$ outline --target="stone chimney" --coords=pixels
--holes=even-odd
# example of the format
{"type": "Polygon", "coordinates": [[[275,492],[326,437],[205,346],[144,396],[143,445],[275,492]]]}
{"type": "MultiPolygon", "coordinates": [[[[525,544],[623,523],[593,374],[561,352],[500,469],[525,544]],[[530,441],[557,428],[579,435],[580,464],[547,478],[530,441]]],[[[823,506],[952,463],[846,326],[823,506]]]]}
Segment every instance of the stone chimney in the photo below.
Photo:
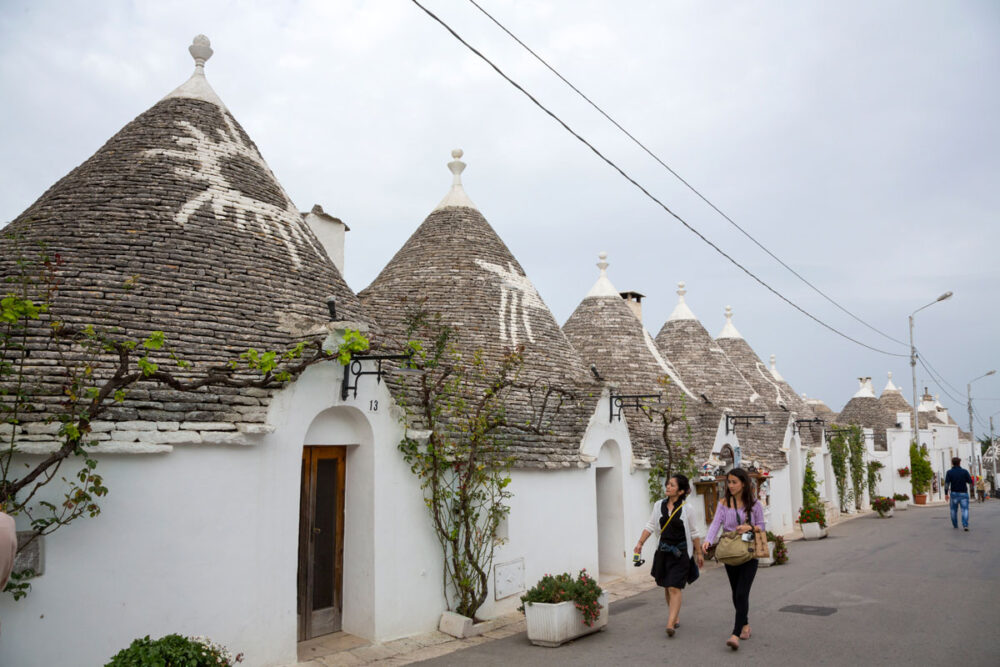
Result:
{"type": "Polygon", "coordinates": [[[642,321],[642,310],[641,301],[645,295],[632,291],[626,291],[624,292],[620,292],[620,296],[626,301],[626,303],[640,322],[642,321]]]}
{"type": "Polygon", "coordinates": [[[324,212],[322,207],[316,203],[310,212],[303,214],[305,221],[317,237],[327,254],[342,276],[344,272],[345,240],[345,233],[351,229],[342,221],[324,212]]]}

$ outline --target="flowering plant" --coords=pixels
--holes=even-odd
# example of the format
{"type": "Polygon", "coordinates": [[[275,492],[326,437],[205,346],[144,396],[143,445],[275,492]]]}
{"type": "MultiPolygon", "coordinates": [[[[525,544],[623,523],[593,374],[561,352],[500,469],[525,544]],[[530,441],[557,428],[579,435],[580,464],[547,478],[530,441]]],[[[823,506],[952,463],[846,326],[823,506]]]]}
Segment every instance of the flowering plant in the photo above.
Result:
{"type": "Polygon", "coordinates": [[[880,516],[883,516],[895,506],[895,499],[883,496],[877,496],[871,500],[871,504],[872,508],[877,511],[880,516]]]}
{"type": "Polygon", "coordinates": [[[113,657],[106,667],[131,667],[135,665],[187,665],[191,667],[230,667],[243,661],[243,653],[234,655],[223,646],[205,637],[186,637],[176,634],[171,634],[152,641],[149,636],[134,640],[128,648],[122,650],[113,657]]]}
{"type": "Polygon", "coordinates": [[[893,495],[893,499],[898,502],[899,501],[907,501],[911,498],[906,494],[896,493],[893,495]]]}
{"type": "Polygon", "coordinates": [[[564,573],[553,576],[546,574],[535,586],[530,589],[520,598],[523,603],[519,610],[524,611],[524,606],[534,603],[558,603],[572,600],[583,615],[583,623],[590,626],[598,619],[602,605],[597,601],[602,592],[595,579],[586,573],[586,569],[582,569],[575,580],[569,573],[564,573]]]}
{"type": "Polygon", "coordinates": [[[825,513],[823,509],[818,507],[801,507],[799,513],[799,520],[800,524],[805,523],[810,523],[814,522],[819,523],[821,527],[825,527],[825,513]]]}
{"type": "Polygon", "coordinates": [[[788,562],[788,551],[783,537],[775,534],[768,530],[766,534],[767,541],[775,543],[774,556],[774,564],[779,565],[788,562]]]}
{"type": "Polygon", "coordinates": [[[899,468],[897,472],[898,472],[899,476],[904,478],[910,476],[910,470],[909,466],[904,466],[906,467],[899,468]]]}

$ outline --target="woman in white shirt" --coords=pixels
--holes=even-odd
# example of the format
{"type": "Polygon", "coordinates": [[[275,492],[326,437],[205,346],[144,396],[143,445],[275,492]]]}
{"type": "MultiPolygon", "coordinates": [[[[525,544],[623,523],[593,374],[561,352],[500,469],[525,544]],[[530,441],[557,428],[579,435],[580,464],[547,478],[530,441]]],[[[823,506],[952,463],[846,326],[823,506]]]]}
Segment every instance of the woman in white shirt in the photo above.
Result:
{"type": "Polygon", "coordinates": [[[653,505],[650,517],[633,552],[640,555],[645,542],[654,532],[658,534],[657,548],[651,572],[658,585],[665,588],[665,596],[668,607],[667,635],[673,637],[678,624],[678,618],[682,600],[682,589],[697,576],[697,570],[693,567],[695,562],[699,568],[705,564],[700,545],[701,537],[696,528],[694,514],[686,503],[691,488],[686,476],[678,474],[670,477],[665,484],[666,497],[653,505]]]}

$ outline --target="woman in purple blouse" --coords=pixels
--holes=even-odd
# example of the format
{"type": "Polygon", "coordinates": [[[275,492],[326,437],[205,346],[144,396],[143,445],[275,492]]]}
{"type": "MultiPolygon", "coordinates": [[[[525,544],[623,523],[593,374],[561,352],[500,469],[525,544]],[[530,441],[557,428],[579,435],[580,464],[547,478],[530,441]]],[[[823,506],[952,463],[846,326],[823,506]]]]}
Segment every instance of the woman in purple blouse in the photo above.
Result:
{"type": "MultiPolygon", "coordinates": [[[[710,545],[716,542],[720,532],[734,531],[740,534],[765,530],[763,506],[755,497],[749,474],[741,468],[734,468],[727,473],[725,498],[717,506],[712,523],[702,546],[706,554],[710,545]]],[[[740,566],[725,565],[732,592],[732,597],[735,609],[735,623],[732,634],[726,643],[733,651],[738,650],[740,639],[748,640],[751,636],[751,630],[748,619],[750,590],[758,568],[758,560],[753,558],[740,566]]]]}

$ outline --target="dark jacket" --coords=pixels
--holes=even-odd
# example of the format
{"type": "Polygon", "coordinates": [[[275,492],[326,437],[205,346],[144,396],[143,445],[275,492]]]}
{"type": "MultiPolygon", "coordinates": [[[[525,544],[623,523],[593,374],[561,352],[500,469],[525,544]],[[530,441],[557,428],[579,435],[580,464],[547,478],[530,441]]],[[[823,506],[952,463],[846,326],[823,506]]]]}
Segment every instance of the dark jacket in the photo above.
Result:
{"type": "Polygon", "coordinates": [[[952,493],[969,493],[973,482],[969,472],[959,466],[953,466],[946,474],[944,482],[944,492],[948,495],[950,487],[952,493]]]}

